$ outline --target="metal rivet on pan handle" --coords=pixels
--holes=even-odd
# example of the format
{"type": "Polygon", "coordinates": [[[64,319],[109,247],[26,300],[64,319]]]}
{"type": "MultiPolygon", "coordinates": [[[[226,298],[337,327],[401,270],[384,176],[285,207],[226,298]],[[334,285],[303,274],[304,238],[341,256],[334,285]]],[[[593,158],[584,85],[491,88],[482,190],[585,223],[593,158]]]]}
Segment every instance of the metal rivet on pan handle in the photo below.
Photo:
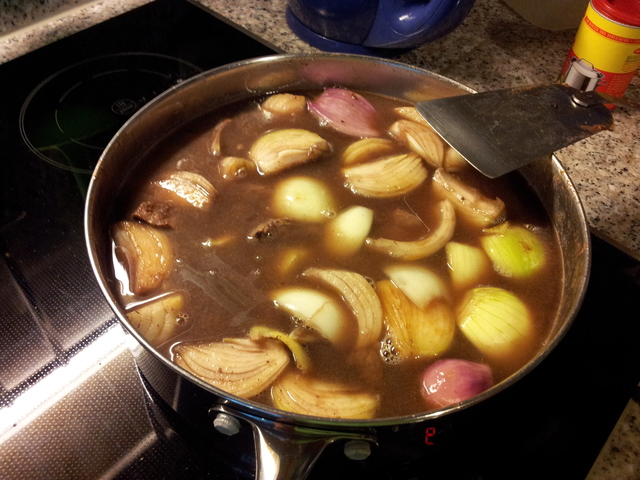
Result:
{"type": "Polygon", "coordinates": [[[369,457],[371,453],[371,447],[369,442],[361,440],[351,440],[346,443],[344,447],[344,453],[349,459],[354,460],[363,460],[369,457]]]}
{"type": "Polygon", "coordinates": [[[233,436],[239,432],[241,426],[239,420],[232,416],[224,413],[219,413],[214,420],[213,424],[215,429],[219,432],[225,435],[229,436],[233,436]]]}

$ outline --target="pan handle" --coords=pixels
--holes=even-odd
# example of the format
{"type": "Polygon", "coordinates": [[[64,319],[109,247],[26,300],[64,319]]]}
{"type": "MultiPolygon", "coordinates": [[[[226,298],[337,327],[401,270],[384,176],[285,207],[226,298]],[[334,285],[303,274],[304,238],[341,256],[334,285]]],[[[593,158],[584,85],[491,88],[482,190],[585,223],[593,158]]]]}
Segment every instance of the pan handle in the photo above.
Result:
{"type": "Polygon", "coordinates": [[[302,480],[306,479],[316,461],[324,450],[326,446],[338,440],[349,440],[345,446],[345,454],[355,460],[361,460],[367,457],[370,452],[370,445],[375,443],[375,438],[372,434],[334,431],[298,426],[267,419],[249,414],[226,405],[219,404],[212,407],[213,411],[247,421],[252,427],[254,435],[256,462],[256,480],[302,480]]]}

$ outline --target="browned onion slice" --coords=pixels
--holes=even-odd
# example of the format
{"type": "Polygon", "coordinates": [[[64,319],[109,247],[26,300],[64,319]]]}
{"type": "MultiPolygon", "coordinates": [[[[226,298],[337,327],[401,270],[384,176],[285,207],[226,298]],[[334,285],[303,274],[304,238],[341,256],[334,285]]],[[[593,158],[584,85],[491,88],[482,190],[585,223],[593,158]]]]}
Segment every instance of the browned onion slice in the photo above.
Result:
{"type": "Polygon", "coordinates": [[[343,270],[310,268],[302,274],[307,276],[320,279],[337,290],[352,310],[358,322],[358,337],[355,345],[356,349],[368,346],[379,340],[382,329],[382,308],[376,292],[366,278],[355,272],[343,270]]]}
{"type": "Polygon", "coordinates": [[[286,411],[308,415],[335,418],[367,419],[374,417],[379,401],[379,396],[361,391],[357,386],[322,380],[296,373],[287,373],[279,378],[272,388],[272,396],[277,407],[286,411]]]}
{"type": "Polygon", "coordinates": [[[455,211],[452,203],[448,200],[442,200],[439,205],[441,214],[441,221],[439,227],[429,235],[415,241],[399,241],[383,238],[367,238],[366,243],[367,247],[373,250],[385,253],[394,258],[406,260],[414,260],[426,257],[438,251],[446,245],[453,235],[456,223],[455,211]]]}
{"type": "Polygon", "coordinates": [[[176,364],[203,380],[231,394],[244,398],[250,398],[258,394],[271,385],[289,363],[291,359],[288,351],[281,341],[270,339],[257,342],[247,339],[228,339],[228,341],[199,344],[181,344],[174,347],[173,351],[176,364]]]}

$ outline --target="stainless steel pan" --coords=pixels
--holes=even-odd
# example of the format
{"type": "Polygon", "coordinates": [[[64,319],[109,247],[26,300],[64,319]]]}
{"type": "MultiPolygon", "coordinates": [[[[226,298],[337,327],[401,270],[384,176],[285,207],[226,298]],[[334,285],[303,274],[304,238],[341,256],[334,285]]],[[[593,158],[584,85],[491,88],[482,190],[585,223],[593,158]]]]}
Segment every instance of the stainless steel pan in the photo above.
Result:
{"type": "Polygon", "coordinates": [[[126,320],[125,312],[117,301],[117,287],[112,274],[111,245],[108,231],[118,192],[127,184],[147,152],[162,138],[199,116],[229,103],[282,90],[305,90],[335,85],[407,99],[414,102],[440,97],[470,94],[471,90],[450,80],[424,70],[392,61],[360,56],[324,55],[276,56],[240,62],[203,73],[177,86],[151,102],[131,119],[116,135],[105,150],[93,174],[86,204],[86,238],[91,264],[106,299],[125,327],[138,342],[134,354],[140,371],[156,392],[188,422],[219,436],[249,429],[254,432],[258,479],[305,478],[316,459],[329,444],[338,443],[348,457],[368,461],[376,456],[392,458],[401,457],[414,448],[423,456],[439,450],[425,450],[425,438],[429,442],[429,432],[459,416],[474,418],[474,408],[521,380],[546,357],[568,330],[580,306],[587,284],[590,265],[590,242],[586,220],[576,190],[556,157],[543,158],[521,169],[520,173],[538,194],[552,219],[561,243],[565,279],[562,300],[548,338],[535,358],[509,378],[480,395],[457,405],[431,412],[401,417],[370,420],[340,420],[291,414],[235,397],[205,383],[176,366],[147,343],[126,320]]]}

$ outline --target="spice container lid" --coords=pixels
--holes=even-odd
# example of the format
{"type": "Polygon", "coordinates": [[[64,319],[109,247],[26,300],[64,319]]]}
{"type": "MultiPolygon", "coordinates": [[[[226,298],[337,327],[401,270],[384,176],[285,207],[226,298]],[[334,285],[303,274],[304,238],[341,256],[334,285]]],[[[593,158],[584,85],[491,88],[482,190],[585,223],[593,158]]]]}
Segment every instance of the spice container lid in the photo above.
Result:
{"type": "Polygon", "coordinates": [[[599,12],[613,21],[627,25],[640,27],[640,0],[591,0],[592,6],[599,12]]]}

